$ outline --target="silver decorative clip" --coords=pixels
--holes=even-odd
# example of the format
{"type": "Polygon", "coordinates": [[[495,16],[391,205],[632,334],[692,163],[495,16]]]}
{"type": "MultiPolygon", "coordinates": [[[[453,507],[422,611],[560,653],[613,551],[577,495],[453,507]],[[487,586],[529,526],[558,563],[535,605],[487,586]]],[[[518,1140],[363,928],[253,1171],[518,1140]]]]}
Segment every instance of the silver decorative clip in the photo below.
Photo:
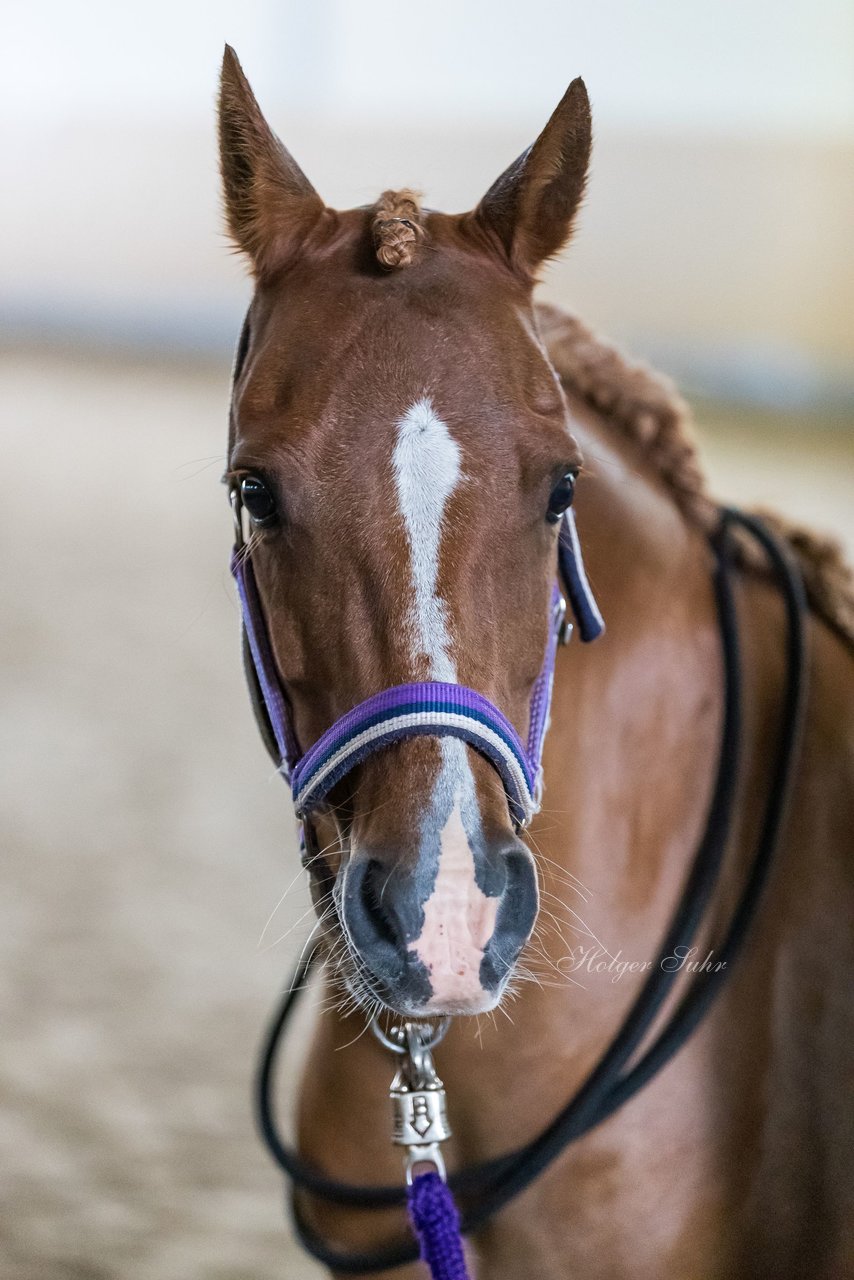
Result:
{"type": "Polygon", "coordinates": [[[432,1165],[444,1181],[446,1174],[444,1160],[439,1145],[452,1135],[447,1116],[445,1090],[434,1066],[431,1050],[440,1042],[447,1030],[450,1020],[446,1019],[435,1028],[427,1024],[407,1022],[386,1034],[374,1019],[371,1026],[381,1043],[403,1058],[390,1087],[393,1118],[392,1142],[407,1149],[405,1163],[407,1183],[411,1184],[420,1164],[432,1165]]]}

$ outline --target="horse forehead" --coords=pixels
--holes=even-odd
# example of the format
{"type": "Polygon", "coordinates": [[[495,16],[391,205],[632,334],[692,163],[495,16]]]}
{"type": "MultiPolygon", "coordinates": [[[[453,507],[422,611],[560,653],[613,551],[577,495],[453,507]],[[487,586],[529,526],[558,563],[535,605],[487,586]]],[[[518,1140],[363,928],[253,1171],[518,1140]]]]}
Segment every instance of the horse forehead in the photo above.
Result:
{"type": "Polygon", "coordinates": [[[334,273],[329,262],[318,275],[307,270],[289,286],[287,294],[269,301],[259,320],[263,331],[247,393],[250,403],[257,397],[262,409],[288,402],[300,417],[332,414],[358,432],[376,412],[387,421],[395,421],[419,398],[420,388],[429,387],[442,406],[464,421],[485,397],[499,405],[524,403],[530,382],[551,384],[554,377],[522,307],[499,297],[493,304],[486,291],[447,272],[427,271],[427,281],[406,278],[382,281],[353,279],[347,272],[334,273]]]}
{"type": "Polygon", "coordinates": [[[359,397],[350,422],[347,404],[330,405],[331,418],[317,456],[329,458],[337,455],[348,469],[357,491],[371,494],[403,518],[409,534],[416,540],[427,533],[431,525],[442,522],[453,497],[468,481],[486,473],[498,444],[485,441],[473,414],[449,390],[442,395],[424,389],[397,389],[381,388],[372,402],[359,397]],[[342,455],[341,438],[349,441],[342,455]]]}
{"type": "Polygon", "coordinates": [[[399,498],[405,514],[441,517],[444,505],[459,480],[462,468],[462,449],[459,441],[437,409],[431,397],[425,393],[411,402],[397,421],[393,446],[393,466],[399,498]]]}

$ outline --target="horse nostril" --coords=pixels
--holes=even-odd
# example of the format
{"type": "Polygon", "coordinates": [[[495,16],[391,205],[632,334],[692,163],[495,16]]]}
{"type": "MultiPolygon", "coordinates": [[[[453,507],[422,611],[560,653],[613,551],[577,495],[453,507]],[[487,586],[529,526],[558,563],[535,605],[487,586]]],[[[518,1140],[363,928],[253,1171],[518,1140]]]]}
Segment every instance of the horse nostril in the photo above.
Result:
{"type": "Polygon", "coordinates": [[[400,916],[399,905],[393,898],[390,882],[391,868],[378,859],[357,859],[348,866],[345,873],[341,907],[348,932],[354,945],[364,957],[382,955],[387,963],[399,967],[404,961],[406,951],[405,928],[400,916]]]}
{"type": "Polygon", "coordinates": [[[499,989],[515,963],[523,946],[531,935],[539,906],[539,893],[533,860],[528,850],[517,841],[504,851],[502,859],[505,881],[494,932],[485,949],[481,971],[481,977],[485,988],[494,990],[499,989]]]}
{"type": "Polygon", "coordinates": [[[391,911],[385,908],[383,902],[384,892],[388,885],[391,873],[377,861],[372,859],[368,861],[362,876],[359,891],[364,912],[374,926],[378,940],[397,946],[401,941],[391,911]]]}
{"type": "Polygon", "coordinates": [[[396,864],[362,857],[350,863],[344,871],[339,910],[360,974],[368,981],[372,995],[384,998],[404,999],[409,1008],[419,1008],[429,1000],[431,992],[429,980],[422,967],[410,952],[408,942],[417,905],[417,896],[400,876],[395,874],[396,864]]]}

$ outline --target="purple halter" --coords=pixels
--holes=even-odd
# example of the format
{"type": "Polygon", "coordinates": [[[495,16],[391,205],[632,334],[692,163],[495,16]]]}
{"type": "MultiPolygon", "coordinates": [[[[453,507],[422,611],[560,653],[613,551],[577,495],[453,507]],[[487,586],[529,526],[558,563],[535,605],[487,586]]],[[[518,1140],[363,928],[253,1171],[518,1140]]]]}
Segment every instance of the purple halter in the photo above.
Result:
{"type": "MultiPolygon", "coordinates": [[[[321,805],[333,786],[369,755],[397,741],[419,735],[460,737],[493,763],[502,780],[515,826],[525,827],[539,809],[542,789],[542,752],[549,719],[557,644],[568,641],[572,628],[566,622],[566,603],[556,581],[550,603],[550,627],[542,666],[532,693],[527,738],[524,743],[503,713],[481,694],[462,685],[432,681],[404,684],[384,690],[364,700],[330,726],[308,750],[302,751],[296,737],[290,704],[275,663],[251,559],[243,539],[240,492],[233,487],[231,497],[235,517],[236,545],[230,562],[240,598],[247,649],[247,672],[261,730],[282,775],[290,782],[297,816],[303,820],[321,805]]],[[[571,507],[562,518],[559,540],[559,568],[583,642],[593,640],[604,631],[604,623],[589,586],[583,566],[574,515],[571,507]]]]}

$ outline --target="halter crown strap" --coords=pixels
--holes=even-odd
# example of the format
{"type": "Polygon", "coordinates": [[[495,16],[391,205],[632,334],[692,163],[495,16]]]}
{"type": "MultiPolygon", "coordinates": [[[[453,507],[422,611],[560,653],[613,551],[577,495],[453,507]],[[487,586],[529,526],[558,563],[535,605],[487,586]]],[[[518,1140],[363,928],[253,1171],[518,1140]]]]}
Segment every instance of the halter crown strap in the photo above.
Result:
{"type": "MultiPolygon", "coordinates": [[[[231,570],[237,582],[246,640],[247,674],[261,732],[282,774],[290,783],[298,817],[305,818],[322,803],[334,785],[367,756],[395,742],[415,736],[454,736],[468,743],[492,763],[502,780],[515,825],[524,827],[539,809],[542,785],[541,760],[549,719],[557,645],[569,636],[564,620],[566,605],[556,583],[552,591],[549,632],[541,670],[532,692],[527,740],[524,744],[512,724],[494,704],[477,692],[462,685],[435,681],[417,682],[392,687],[370,697],[342,716],[304,753],[295,734],[292,711],[275,662],[250,555],[242,540],[238,493],[232,492],[238,542],[231,559],[231,570]]],[[[572,509],[565,514],[559,538],[559,564],[582,640],[593,640],[605,627],[584,572],[572,509]]]]}

